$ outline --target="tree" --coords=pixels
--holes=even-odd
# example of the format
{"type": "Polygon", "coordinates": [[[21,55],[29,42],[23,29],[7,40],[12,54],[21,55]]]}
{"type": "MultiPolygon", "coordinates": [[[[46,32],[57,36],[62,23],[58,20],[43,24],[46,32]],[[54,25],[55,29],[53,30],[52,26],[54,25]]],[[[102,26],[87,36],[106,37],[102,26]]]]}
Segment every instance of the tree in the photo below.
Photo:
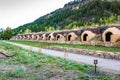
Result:
{"type": "Polygon", "coordinates": [[[12,31],[10,27],[7,27],[5,31],[2,32],[2,38],[5,40],[9,40],[12,36],[12,31]]]}
{"type": "Polygon", "coordinates": [[[24,32],[24,34],[27,34],[31,32],[32,31],[27,28],[24,32]]]}
{"type": "Polygon", "coordinates": [[[74,2],[72,5],[79,6],[80,6],[80,8],[76,10],[70,9],[63,9],[65,8],[61,9],[61,8],[39,18],[31,23],[30,23],[20,26],[17,28],[12,31],[14,31],[14,35],[21,33],[24,33],[25,30],[25,33],[29,33],[29,32],[28,28],[29,29],[33,32],[48,31],[54,30],[58,30],[58,29],[60,30],[66,28],[64,29],[69,29],[76,28],[78,26],[83,26],[96,25],[100,24],[98,25],[112,24],[118,22],[120,22],[120,3],[116,1],[110,0],[114,2],[110,2],[107,0],[89,0],[91,1],[87,0],[73,0],[72,2],[74,2]],[[80,4],[76,4],[75,2],[77,2],[81,1],[81,3],[80,4]],[[83,5],[82,3],[83,1],[83,5]]]}
{"type": "Polygon", "coordinates": [[[100,18],[99,23],[99,25],[103,24],[103,20],[104,19],[100,18]]]}

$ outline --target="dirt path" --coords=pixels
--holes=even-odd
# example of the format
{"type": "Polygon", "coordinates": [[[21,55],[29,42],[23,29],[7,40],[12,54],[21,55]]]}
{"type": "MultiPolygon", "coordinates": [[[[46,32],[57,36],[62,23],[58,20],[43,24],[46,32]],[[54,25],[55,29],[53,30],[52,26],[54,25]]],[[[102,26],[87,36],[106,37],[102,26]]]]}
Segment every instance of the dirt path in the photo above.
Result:
{"type": "Polygon", "coordinates": [[[28,50],[31,50],[37,52],[41,51],[44,55],[45,54],[53,56],[65,58],[70,59],[74,61],[75,61],[86,64],[94,65],[93,62],[94,59],[97,59],[98,61],[98,65],[97,66],[101,69],[107,72],[112,72],[113,73],[120,74],[120,60],[105,59],[101,58],[95,57],[84,55],[76,54],[72,53],[68,53],[57,51],[45,49],[41,49],[37,47],[30,46],[16,43],[10,42],[8,42],[4,41],[4,42],[18,46],[28,50]]]}

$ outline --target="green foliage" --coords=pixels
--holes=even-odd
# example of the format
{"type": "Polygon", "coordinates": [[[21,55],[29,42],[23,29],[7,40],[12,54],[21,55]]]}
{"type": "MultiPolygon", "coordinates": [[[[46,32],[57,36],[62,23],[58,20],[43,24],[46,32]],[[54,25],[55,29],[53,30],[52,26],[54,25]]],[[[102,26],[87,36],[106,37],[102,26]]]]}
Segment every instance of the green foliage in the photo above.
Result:
{"type": "Polygon", "coordinates": [[[12,46],[12,45],[4,43],[1,41],[0,42],[0,49],[1,49],[7,53],[5,54],[9,53],[7,54],[13,54],[11,55],[17,54],[20,52],[18,51],[22,49],[21,48],[15,47],[12,46]],[[12,48],[14,51],[11,51],[12,48]]]}
{"type": "Polygon", "coordinates": [[[55,31],[55,28],[53,26],[49,26],[44,29],[47,31],[55,31]]]}
{"type": "Polygon", "coordinates": [[[22,68],[18,68],[15,72],[15,76],[20,77],[24,76],[25,74],[25,69],[21,67],[22,68]]]}
{"type": "Polygon", "coordinates": [[[31,32],[32,31],[27,28],[24,32],[24,34],[27,34],[31,32]]]}
{"type": "Polygon", "coordinates": [[[15,70],[16,71],[11,71],[7,73],[7,76],[10,77],[24,77],[25,75],[25,69],[21,67],[15,70]]]}
{"type": "Polygon", "coordinates": [[[75,21],[71,23],[65,28],[71,29],[72,28],[77,28],[77,22],[75,21]]]}
{"type": "MultiPolygon", "coordinates": [[[[41,78],[39,79],[45,80],[49,79],[54,77],[54,75],[59,75],[61,78],[69,80],[69,79],[74,78],[75,78],[75,80],[85,79],[86,80],[92,79],[105,80],[113,80],[111,79],[119,80],[119,75],[109,75],[108,73],[104,73],[97,75],[99,76],[94,76],[93,72],[94,68],[93,66],[82,64],[76,62],[70,61],[72,60],[65,59],[58,57],[53,57],[48,55],[42,54],[41,54],[27,50],[11,45],[14,48],[9,48],[13,51],[17,51],[15,50],[18,49],[19,54],[10,58],[4,59],[3,60],[1,59],[3,62],[2,64],[6,64],[6,67],[11,65],[15,65],[19,66],[17,68],[13,66],[13,70],[10,70],[10,72],[8,68],[5,72],[3,72],[4,70],[1,72],[0,73],[0,79],[3,80],[13,80],[15,79],[20,80],[18,79],[27,80],[35,80],[41,78]],[[76,71],[73,73],[71,72],[76,71]],[[76,73],[77,75],[77,76],[75,75],[76,73]],[[46,77],[48,78],[46,79],[45,77],[46,77]],[[44,78],[42,78],[43,76],[44,78]],[[23,66],[20,66],[21,65],[23,66]],[[68,73],[69,72],[71,73],[68,73]],[[70,77],[71,76],[73,77],[70,77]]],[[[3,43],[5,42],[0,41],[0,46],[2,43],[5,48],[7,46],[11,44],[9,44],[3,43]]],[[[100,72],[102,71],[98,70],[99,73],[102,73],[100,72]]]]}
{"type": "MultiPolygon", "coordinates": [[[[49,31],[65,29],[70,29],[83,26],[93,26],[97,24],[101,25],[104,24],[111,24],[116,23],[120,21],[120,2],[115,1],[111,2],[107,2],[106,0],[93,0],[93,1],[86,4],[84,4],[84,0],[80,1],[78,0],[77,3],[79,2],[83,2],[83,4],[80,8],[76,10],[77,9],[71,10],[73,9],[64,9],[64,8],[56,10],[53,12],[51,12],[51,13],[41,17],[31,23],[26,24],[22,26],[17,27],[19,28],[13,29],[14,36],[15,35],[22,32],[19,31],[25,32],[24,31],[27,29],[31,30],[32,32],[49,31]]],[[[72,1],[72,4],[76,4],[76,1],[72,1]]]]}
{"type": "Polygon", "coordinates": [[[84,76],[80,76],[80,79],[84,79],[88,80],[92,77],[90,75],[86,74],[82,75],[84,76]]]}
{"type": "Polygon", "coordinates": [[[13,36],[12,31],[10,27],[7,27],[6,30],[5,30],[1,32],[0,33],[0,39],[7,40],[8,40],[13,36]]]}

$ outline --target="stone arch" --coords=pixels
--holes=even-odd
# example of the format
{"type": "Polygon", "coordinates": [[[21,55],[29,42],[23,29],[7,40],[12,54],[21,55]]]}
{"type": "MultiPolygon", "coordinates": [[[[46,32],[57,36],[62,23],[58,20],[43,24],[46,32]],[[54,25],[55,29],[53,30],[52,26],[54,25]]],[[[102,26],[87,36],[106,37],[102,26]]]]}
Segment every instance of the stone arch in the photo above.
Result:
{"type": "Polygon", "coordinates": [[[44,33],[41,38],[41,40],[46,40],[46,34],[44,33]]]}
{"type": "Polygon", "coordinates": [[[60,36],[59,34],[57,37],[57,40],[59,40],[60,36]]]}
{"type": "Polygon", "coordinates": [[[26,38],[25,33],[23,36],[23,40],[27,39],[26,38]]]}
{"type": "Polygon", "coordinates": [[[42,40],[42,35],[40,35],[39,38],[39,40],[42,40]]]}
{"type": "Polygon", "coordinates": [[[34,40],[36,40],[37,39],[37,35],[35,34],[34,36],[34,40]]]}
{"type": "Polygon", "coordinates": [[[26,41],[28,37],[27,38],[27,34],[26,35],[25,33],[24,38],[26,41]]]}
{"type": "Polygon", "coordinates": [[[32,33],[31,38],[32,36],[32,41],[34,39],[34,35],[32,33]]]}
{"type": "Polygon", "coordinates": [[[39,40],[40,38],[39,34],[36,34],[37,38],[35,39],[39,40]]]}
{"type": "Polygon", "coordinates": [[[119,38],[120,40],[120,29],[119,29],[115,27],[111,27],[107,29],[103,32],[102,37],[103,41],[106,42],[116,42],[119,38]]]}
{"type": "Polygon", "coordinates": [[[42,35],[41,40],[43,40],[43,36],[42,35]]]}
{"type": "Polygon", "coordinates": [[[59,41],[65,41],[65,37],[61,34],[57,34],[56,36],[56,40],[59,41]]]}
{"type": "Polygon", "coordinates": [[[49,34],[47,39],[51,41],[55,39],[54,32],[53,32],[49,34]]]}
{"type": "Polygon", "coordinates": [[[70,32],[72,33],[69,33],[67,37],[67,41],[76,41],[74,40],[78,37],[74,32],[70,32]]]}
{"type": "Polygon", "coordinates": [[[19,41],[21,39],[20,35],[18,35],[17,38],[19,41]]]}
{"type": "Polygon", "coordinates": [[[32,38],[32,34],[29,35],[31,41],[32,38]]]}
{"type": "Polygon", "coordinates": [[[92,38],[93,38],[97,35],[91,31],[85,30],[87,31],[84,31],[81,35],[81,41],[84,41],[88,42],[92,40],[92,38]]]}
{"type": "Polygon", "coordinates": [[[71,40],[72,35],[68,35],[68,41],[72,41],[71,40]]]}
{"type": "Polygon", "coordinates": [[[24,38],[23,35],[20,35],[20,40],[22,40],[24,38]]]}
{"type": "Polygon", "coordinates": [[[30,39],[30,35],[28,34],[27,36],[27,40],[29,40],[30,39]]]}
{"type": "Polygon", "coordinates": [[[51,40],[51,36],[52,35],[48,36],[48,40],[51,40]]]}
{"type": "Polygon", "coordinates": [[[84,34],[83,37],[83,41],[87,41],[88,34],[84,34]]]}
{"type": "Polygon", "coordinates": [[[37,39],[37,35],[36,34],[32,34],[32,40],[36,40],[37,39]]]}
{"type": "Polygon", "coordinates": [[[48,37],[50,33],[47,33],[47,32],[43,34],[42,35],[41,37],[43,41],[48,39],[48,37]]]}
{"type": "Polygon", "coordinates": [[[110,43],[111,39],[112,34],[113,36],[112,32],[107,32],[109,33],[106,33],[105,37],[105,41],[109,41],[110,43]]]}

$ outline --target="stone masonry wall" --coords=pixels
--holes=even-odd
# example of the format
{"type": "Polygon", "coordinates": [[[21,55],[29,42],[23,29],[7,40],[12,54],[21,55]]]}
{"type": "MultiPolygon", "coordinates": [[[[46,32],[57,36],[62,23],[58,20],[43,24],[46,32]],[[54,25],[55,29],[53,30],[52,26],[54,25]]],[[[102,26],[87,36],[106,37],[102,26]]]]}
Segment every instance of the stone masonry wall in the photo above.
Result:
{"type": "Polygon", "coordinates": [[[88,55],[98,57],[109,59],[113,59],[120,60],[120,52],[113,52],[99,51],[93,50],[83,49],[69,48],[65,47],[53,46],[47,46],[49,47],[45,47],[45,49],[50,49],[60,51],[74,53],[84,55],[88,55]]]}
{"type": "Polygon", "coordinates": [[[89,45],[94,45],[92,46],[99,45],[109,47],[120,47],[120,42],[109,42],[95,41],[88,42],[74,41],[67,41],[69,42],[63,41],[38,41],[41,42],[54,43],[62,43],[71,44],[75,44],[84,45],[82,44],[89,45]]]}

